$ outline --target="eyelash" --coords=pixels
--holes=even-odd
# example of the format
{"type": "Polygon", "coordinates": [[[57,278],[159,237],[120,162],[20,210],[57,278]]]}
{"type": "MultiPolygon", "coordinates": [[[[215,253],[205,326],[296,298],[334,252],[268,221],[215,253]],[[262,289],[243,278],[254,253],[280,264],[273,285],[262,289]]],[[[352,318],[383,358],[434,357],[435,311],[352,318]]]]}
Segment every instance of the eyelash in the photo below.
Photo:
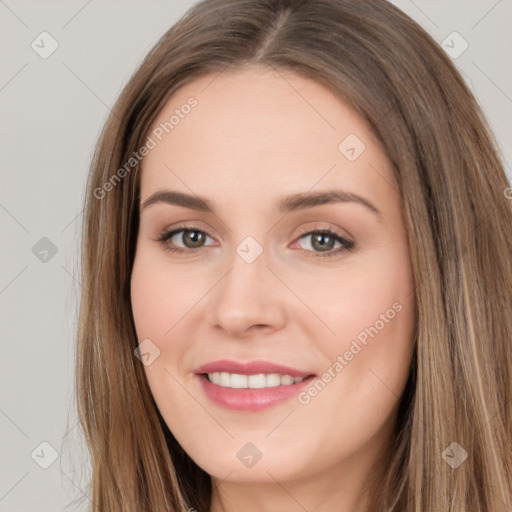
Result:
{"type": "MultiPolygon", "coordinates": [[[[332,236],[336,241],[340,242],[343,246],[335,250],[333,249],[324,253],[305,249],[302,250],[308,253],[314,252],[314,255],[309,256],[315,258],[327,258],[336,256],[343,252],[348,251],[350,252],[354,250],[355,246],[354,242],[347,240],[336,232],[329,229],[320,229],[316,230],[311,230],[303,232],[298,236],[297,241],[306,235],[321,234],[332,236]]],[[[195,249],[186,249],[178,247],[173,247],[168,244],[169,239],[178,233],[187,231],[192,232],[198,232],[203,234],[209,236],[206,232],[193,226],[187,226],[183,225],[171,230],[164,230],[155,240],[163,245],[165,249],[173,253],[180,254],[191,251],[195,249]]]]}

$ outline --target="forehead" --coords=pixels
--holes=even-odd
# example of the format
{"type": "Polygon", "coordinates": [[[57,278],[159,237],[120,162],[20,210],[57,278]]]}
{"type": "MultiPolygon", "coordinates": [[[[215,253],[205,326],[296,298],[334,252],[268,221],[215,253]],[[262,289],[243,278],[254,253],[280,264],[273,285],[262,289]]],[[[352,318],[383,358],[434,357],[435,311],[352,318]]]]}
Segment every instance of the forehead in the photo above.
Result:
{"type": "Polygon", "coordinates": [[[249,200],[259,193],[267,195],[278,187],[282,193],[304,192],[321,183],[323,188],[345,185],[357,193],[382,184],[383,179],[391,180],[391,169],[385,153],[364,120],[336,95],[317,82],[288,71],[259,67],[248,67],[238,70],[203,76],[185,85],[175,92],[154,121],[149,133],[156,145],[143,160],[142,168],[141,195],[145,197],[159,187],[168,187],[205,195],[214,188],[218,192],[224,191],[227,196],[234,191],[249,200]]]}

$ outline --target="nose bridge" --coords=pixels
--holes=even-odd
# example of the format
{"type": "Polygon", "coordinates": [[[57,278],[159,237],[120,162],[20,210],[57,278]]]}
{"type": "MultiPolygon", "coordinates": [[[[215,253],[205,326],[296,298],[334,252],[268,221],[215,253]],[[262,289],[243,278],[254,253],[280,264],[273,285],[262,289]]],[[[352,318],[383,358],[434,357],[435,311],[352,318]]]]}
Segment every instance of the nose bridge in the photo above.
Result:
{"type": "Polygon", "coordinates": [[[230,279],[235,288],[239,286],[244,287],[244,283],[253,291],[255,295],[264,289],[264,285],[267,281],[269,272],[267,268],[268,261],[267,254],[262,245],[252,237],[246,237],[235,249],[235,253],[231,260],[231,274],[230,279]]]}
{"type": "Polygon", "coordinates": [[[234,252],[229,260],[230,269],[218,285],[217,291],[214,295],[213,314],[212,322],[217,325],[221,325],[225,330],[235,332],[242,332],[254,325],[262,325],[275,327],[283,320],[284,314],[275,291],[275,278],[267,267],[268,263],[267,253],[262,246],[254,237],[248,236],[234,248],[234,252]]]}

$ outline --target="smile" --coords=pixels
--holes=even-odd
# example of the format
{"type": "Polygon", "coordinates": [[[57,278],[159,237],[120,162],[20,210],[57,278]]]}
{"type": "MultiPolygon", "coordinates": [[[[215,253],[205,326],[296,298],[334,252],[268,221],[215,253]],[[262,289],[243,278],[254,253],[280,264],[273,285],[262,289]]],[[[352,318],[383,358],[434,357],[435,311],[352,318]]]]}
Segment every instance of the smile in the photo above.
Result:
{"type": "Polygon", "coordinates": [[[302,382],[305,378],[301,377],[294,377],[286,374],[284,375],[277,373],[263,373],[248,375],[224,372],[215,372],[206,374],[209,382],[222,387],[237,389],[249,388],[254,389],[260,389],[291,385],[302,382]]]}
{"type": "Polygon", "coordinates": [[[214,404],[224,409],[240,412],[258,412],[290,400],[307,387],[316,376],[310,372],[273,362],[260,360],[252,361],[218,360],[201,365],[193,371],[206,398],[214,404]]]}

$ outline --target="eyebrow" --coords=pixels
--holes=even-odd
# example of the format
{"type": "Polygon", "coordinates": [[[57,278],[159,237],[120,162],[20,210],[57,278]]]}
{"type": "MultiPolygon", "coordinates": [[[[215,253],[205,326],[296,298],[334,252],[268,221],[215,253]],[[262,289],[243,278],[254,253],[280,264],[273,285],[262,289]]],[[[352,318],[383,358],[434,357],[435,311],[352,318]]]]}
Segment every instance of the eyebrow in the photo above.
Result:
{"type": "MultiPolygon", "coordinates": [[[[309,209],[317,206],[336,203],[356,203],[364,206],[379,217],[379,221],[382,217],[382,213],[368,200],[354,193],[338,189],[333,190],[293,194],[281,198],[278,203],[279,212],[286,213],[299,210],[309,209]]],[[[162,203],[180,206],[191,209],[204,212],[214,213],[214,209],[210,202],[205,198],[180,192],[167,190],[160,190],[151,195],[142,205],[142,210],[156,203],[162,203]]]]}

